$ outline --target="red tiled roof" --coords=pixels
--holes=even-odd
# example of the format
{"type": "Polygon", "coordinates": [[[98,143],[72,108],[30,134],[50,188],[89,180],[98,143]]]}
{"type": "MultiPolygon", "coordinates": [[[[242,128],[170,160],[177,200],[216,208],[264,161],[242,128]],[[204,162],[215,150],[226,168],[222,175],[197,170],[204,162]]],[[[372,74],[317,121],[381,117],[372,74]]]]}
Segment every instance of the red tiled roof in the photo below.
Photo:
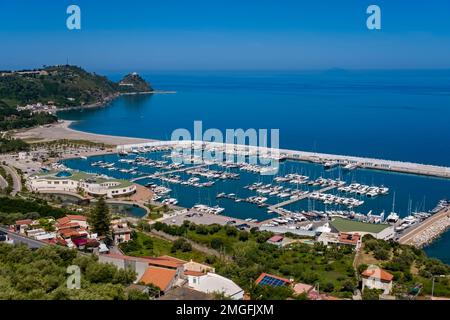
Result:
{"type": "Polygon", "coordinates": [[[66,237],[75,237],[83,235],[81,233],[76,230],[70,229],[63,229],[58,231],[61,236],[66,237]]]}
{"type": "Polygon", "coordinates": [[[197,271],[193,271],[187,270],[185,272],[184,270],[184,275],[199,276],[207,275],[205,273],[197,271]]]}
{"type": "Polygon", "coordinates": [[[67,216],[59,219],[57,219],[58,224],[61,224],[62,225],[70,222],[70,220],[67,216]]]}
{"type": "Polygon", "coordinates": [[[61,245],[66,246],[67,246],[67,241],[62,238],[58,238],[60,237],[56,238],[56,242],[61,245]]]}
{"type": "Polygon", "coordinates": [[[115,253],[109,253],[107,254],[102,254],[102,256],[113,259],[118,259],[123,260],[134,261],[147,262],[148,264],[148,259],[146,258],[137,257],[129,256],[124,255],[115,253]]]}
{"type": "Polygon", "coordinates": [[[366,269],[361,275],[366,278],[373,278],[378,279],[385,282],[391,282],[394,276],[388,272],[380,268],[368,268],[370,269],[366,269]]]}
{"type": "Polygon", "coordinates": [[[61,224],[57,224],[56,226],[59,230],[71,228],[80,228],[80,226],[78,222],[68,222],[70,223],[61,224]]]}
{"type": "Polygon", "coordinates": [[[269,239],[267,240],[270,242],[279,242],[283,240],[285,238],[282,236],[276,235],[274,236],[273,236],[269,239]]]}
{"type": "Polygon", "coordinates": [[[186,263],[186,261],[175,258],[168,256],[161,256],[159,257],[145,257],[150,265],[165,267],[173,268],[177,268],[181,266],[186,263]]]}
{"type": "Polygon", "coordinates": [[[286,284],[290,284],[291,282],[291,280],[285,278],[270,274],[266,273],[262,273],[257,279],[255,282],[257,284],[259,284],[264,277],[267,276],[278,279],[286,283],[286,284]]]}
{"type": "Polygon", "coordinates": [[[27,219],[23,220],[18,220],[16,221],[16,225],[28,225],[32,224],[33,221],[30,219],[27,219]]]}
{"type": "Polygon", "coordinates": [[[150,266],[146,270],[140,280],[147,285],[152,284],[158,287],[163,291],[166,291],[169,287],[176,275],[176,270],[158,267],[150,266]]]}
{"type": "Polygon", "coordinates": [[[355,245],[357,244],[361,237],[358,233],[353,234],[347,233],[339,233],[339,241],[342,243],[350,244],[355,245]]]}
{"type": "Polygon", "coordinates": [[[67,215],[67,217],[71,220],[83,221],[87,221],[87,217],[83,215],[67,215]]]}

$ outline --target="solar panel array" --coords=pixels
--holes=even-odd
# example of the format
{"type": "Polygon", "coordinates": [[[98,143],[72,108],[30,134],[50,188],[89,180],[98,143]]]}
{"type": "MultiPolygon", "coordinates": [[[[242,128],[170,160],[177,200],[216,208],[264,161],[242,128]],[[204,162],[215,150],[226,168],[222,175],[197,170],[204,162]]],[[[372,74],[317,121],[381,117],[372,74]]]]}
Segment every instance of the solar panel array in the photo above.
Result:
{"type": "Polygon", "coordinates": [[[258,283],[261,285],[268,285],[276,287],[286,285],[286,282],[277,278],[272,277],[267,275],[265,275],[261,281],[258,283]]]}

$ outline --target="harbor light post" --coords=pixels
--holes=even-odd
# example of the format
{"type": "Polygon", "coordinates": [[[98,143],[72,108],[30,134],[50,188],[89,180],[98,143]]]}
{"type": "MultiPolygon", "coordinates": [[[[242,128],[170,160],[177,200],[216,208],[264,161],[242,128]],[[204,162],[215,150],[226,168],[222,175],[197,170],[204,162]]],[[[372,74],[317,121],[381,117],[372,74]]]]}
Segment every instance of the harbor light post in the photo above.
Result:
{"type": "Polygon", "coordinates": [[[433,298],[434,294],[435,278],[440,277],[438,278],[442,278],[449,277],[449,275],[434,275],[432,281],[432,287],[431,298],[433,298]]]}

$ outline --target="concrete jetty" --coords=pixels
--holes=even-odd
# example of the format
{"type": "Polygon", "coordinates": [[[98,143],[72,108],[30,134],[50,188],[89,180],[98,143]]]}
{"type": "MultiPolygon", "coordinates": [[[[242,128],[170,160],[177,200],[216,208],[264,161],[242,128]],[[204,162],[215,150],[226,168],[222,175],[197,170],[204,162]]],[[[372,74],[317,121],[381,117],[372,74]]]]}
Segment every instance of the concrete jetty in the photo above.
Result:
{"type": "Polygon", "coordinates": [[[418,247],[422,247],[432,242],[436,238],[446,231],[450,226],[450,207],[446,207],[429,218],[423,221],[416,226],[406,230],[406,232],[399,238],[398,242],[401,244],[405,244],[412,245],[418,247]]]}
{"type": "Polygon", "coordinates": [[[175,148],[201,148],[205,150],[212,149],[226,153],[245,154],[249,156],[254,156],[259,155],[265,158],[271,158],[278,161],[289,160],[303,161],[323,164],[330,161],[334,161],[341,165],[345,165],[349,164],[359,168],[403,173],[444,178],[450,179],[450,167],[389,160],[361,157],[320,153],[263,147],[200,141],[187,141],[160,141],[144,143],[123,145],[117,147],[117,151],[137,149],[144,147],[169,146],[175,148]]]}

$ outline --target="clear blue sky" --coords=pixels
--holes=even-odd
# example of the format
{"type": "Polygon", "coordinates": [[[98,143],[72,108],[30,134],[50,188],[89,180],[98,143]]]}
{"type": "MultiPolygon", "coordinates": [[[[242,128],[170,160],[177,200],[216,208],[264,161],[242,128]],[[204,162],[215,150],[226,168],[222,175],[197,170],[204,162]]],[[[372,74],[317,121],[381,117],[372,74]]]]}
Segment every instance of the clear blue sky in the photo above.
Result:
{"type": "Polygon", "coordinates": [[[26,68],[65,63],[68,56],[71,64],[76,64],[95,71],[151,70],[248,69],[317,69],[340,68],[354,69],[393,68],[450,68],[450,0],[417,1],[397,0],[236,0],[70,0],[1,0],[0,5],[0,69],[26,68]],[[371,4],[378,4],[382,10],[382,31],[369,31],[366,27],[366,8],[371,4]],[[69,31],[66,27],[66,8],[71,4],[80,5],[82,12],[82,31],[69,31]]]}

